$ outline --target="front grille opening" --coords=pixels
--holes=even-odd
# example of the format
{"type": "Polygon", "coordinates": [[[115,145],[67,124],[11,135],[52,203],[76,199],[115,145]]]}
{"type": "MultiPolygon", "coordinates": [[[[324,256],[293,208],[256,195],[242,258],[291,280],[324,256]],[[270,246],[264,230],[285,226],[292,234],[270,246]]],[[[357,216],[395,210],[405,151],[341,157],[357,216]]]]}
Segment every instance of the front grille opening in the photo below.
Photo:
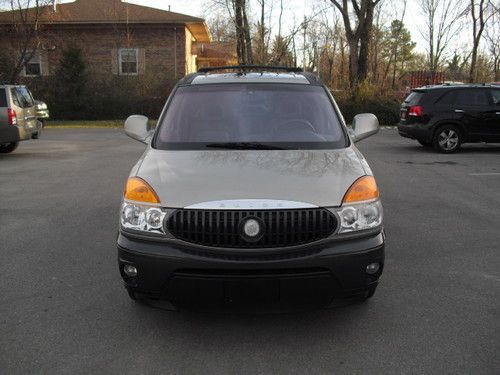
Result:
{"type": "Polygon", "coordinates": [[[311,243],[328,237],[337,229],[337,219],[329,210],[317,208],[319,209],[264,210],[202,210],[182,209],[174,211],[168,218],[166,222],[167,229],[174,237],[183,241],[204,246],[230,248],[276,248],[296,246],[311,243]],[[252,217],[258,218],[263,225],[264,234],[259,241],[253,242],[246,240],[241,230],[241,223],[252,217]]]}

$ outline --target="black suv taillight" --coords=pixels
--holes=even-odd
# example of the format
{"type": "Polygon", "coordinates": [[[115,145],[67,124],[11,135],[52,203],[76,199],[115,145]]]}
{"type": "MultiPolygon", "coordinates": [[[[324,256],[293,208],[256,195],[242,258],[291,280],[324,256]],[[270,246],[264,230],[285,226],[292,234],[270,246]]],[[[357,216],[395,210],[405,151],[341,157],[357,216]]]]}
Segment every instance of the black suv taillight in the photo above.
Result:
{"type": "Polygon", "coordinates": [[[423,114],[423,107],[421,106],[412,106],[409,108],[408,115],[410,116],[421,117],[423,114]]]}

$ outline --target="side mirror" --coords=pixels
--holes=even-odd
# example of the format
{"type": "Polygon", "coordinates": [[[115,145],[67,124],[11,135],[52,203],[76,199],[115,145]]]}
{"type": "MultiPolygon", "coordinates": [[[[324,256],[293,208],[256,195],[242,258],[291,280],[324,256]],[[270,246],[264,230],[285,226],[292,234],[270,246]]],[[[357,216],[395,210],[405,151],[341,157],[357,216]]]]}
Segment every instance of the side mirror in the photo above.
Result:
{"type": "Polygon", "coordinates": [[[359,114],[355,116],[353,121],[352,128],[352,137],[354,142],[358,142],[375,134],[379,132],[379,122],[376,116],[369,113],[359,114]]]}
{"type": "Polygon", "coordinates": [[[143,143],[147,144],[152,133],[149,128],[148,122],[149,120],[146,116],[138,115],[133,115],[126,119],[124,127],[125,132],[128,136],[143,143]]]}

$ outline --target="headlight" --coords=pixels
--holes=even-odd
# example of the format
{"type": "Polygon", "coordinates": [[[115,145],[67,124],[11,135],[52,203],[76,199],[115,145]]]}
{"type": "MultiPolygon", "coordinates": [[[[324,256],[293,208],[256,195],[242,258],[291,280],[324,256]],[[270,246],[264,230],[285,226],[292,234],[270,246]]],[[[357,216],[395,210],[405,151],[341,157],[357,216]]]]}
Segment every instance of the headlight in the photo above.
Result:
{"type": "Polygon", "coordinates": [[[121,228],[148,233],[159,234],[166,234],[163,225],[165,218],[168,214],[167,210],[157,207],[128,202],[124,202],[122,205],[120,217],[121,228]]]}
{"type": "Polygon", "coordinates": [[[346,233],[376,228],[382,224],[383,216],[383,210],[382,205],[379,200],[376,201],[363,203],[343,205],[337,212],[340,219],[340,224],[339,233],[346,233]]]}
{"type": "Polygon", "coordinates": [[[379,192],[374,176],[363,176],[354,182],[346,193],[344,197],[342,206],[336,212],[340,219],[339,234],[372,229],[381,226],[383,218],[383,209],[379,199],[379,192]]]}
{"type": "Polygon", "coordinates": [[[160,208],[160,199],[152,187],[144,180],[138,177],[130,177],[127,182],[124,194],[124,202],[121,207],[120,220],[122,229],[143,232],[146,234],[166,235],[163,223],[169,213],[168,210],[160,208]]]}

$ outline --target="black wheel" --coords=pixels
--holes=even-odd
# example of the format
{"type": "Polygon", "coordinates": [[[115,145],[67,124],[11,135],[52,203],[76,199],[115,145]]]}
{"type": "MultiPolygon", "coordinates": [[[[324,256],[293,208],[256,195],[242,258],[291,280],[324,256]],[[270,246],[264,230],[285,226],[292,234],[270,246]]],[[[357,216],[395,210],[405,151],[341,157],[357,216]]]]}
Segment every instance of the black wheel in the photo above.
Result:
{"type": "Polygon", "coordinates": [[[432,147],[432,143],[430,142],[423,141],[421,140],[417,140],[419,144],[425,147],[432,147]]]}
{"type": "Polygon", "coordinates": [[[452,125],[444,125],[437,129],[434,135],[433,142],[433,146],[436,151],[443,153],[452,153],[456,152],[460,149],[463,139],[460,130],[456,126],[452,125]]]}
{"type": "Polygon", "coordinates": [[[19,143],[20,142],[13,142],[11,143],[5,144],[1,144],[0,147],[0,152],[1,154],[5,154],[13,152],[18,147],[19,143]]]}
{"type": "Polygon", "coordinates": [[[41,134],[41,131],[39,131],[37,132],[32,135],[32,139],[39,139],[41,134]]]}

